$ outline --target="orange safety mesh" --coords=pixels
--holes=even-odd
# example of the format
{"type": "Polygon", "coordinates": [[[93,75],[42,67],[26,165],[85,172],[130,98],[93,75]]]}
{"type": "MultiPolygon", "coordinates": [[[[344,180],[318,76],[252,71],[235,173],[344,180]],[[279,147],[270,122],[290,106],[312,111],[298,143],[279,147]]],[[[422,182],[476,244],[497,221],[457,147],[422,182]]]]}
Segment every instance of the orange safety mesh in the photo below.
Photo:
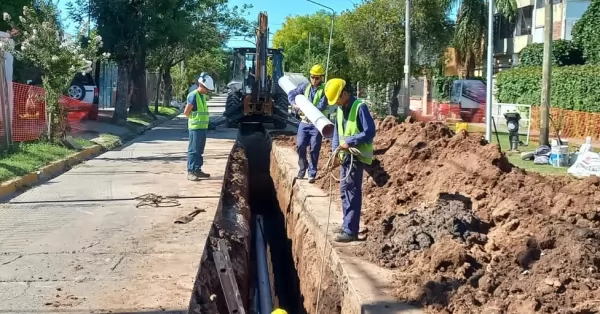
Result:
{"type": "MultiPolygon", "coordinates": [[[[567,110],[553,107],[550,110],[550,115],[551,119],[550,124],[550,136],[554,137],[556,128],[560,129],[560,136],[566,138],[585,138],[586,136],[590,136],[595,140],[600,139],[600,113],[595,113],[567,110]]],[[[531,127],[532,133],[539,133],[540,127],[540,113],[539,106],[532,107],[532,122],[531,127]]]]}
{"type": "MultiPolygon", "coordinates": [[[[44,99],[45,90],[40,87],[17,83],[13,83],[12,137],[13,141],[17,142],[37,140],[46,130],[47,123],[46,118],[46,109],[44,99]]],[[[70,127],[75,129],[88,114],[92,107],[91,104],[82,102],[66,96],[60,96],[59,102],[67,112],[67,122],[70,127]]]]}

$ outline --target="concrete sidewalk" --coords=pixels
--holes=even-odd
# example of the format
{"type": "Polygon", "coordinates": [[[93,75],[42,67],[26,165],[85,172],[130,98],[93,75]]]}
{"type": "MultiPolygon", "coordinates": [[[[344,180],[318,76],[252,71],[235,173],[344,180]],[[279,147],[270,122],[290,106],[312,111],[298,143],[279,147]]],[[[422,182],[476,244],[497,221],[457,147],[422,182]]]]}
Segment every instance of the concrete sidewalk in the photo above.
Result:
{"type": "Polygon", "coordinates": [[[35,312],[110,313],[164,311],[186,311],[203,248],[219,199],[225,167],[237,130],[221,130],[209,132],[203,170],[213,175],[209,181],[191,182],[186,180],[187,121],[180,117],[146,133],[122,149],[105,153],[40,186],[23,193],[0,207],[0,312],[9,313],[35,312]],[[133,198],[152,192],[161,196],[178,196],[179,207],[164,203],[162,207],[136,207],[140,201],[133,198]],[[196,207],[206,210],[188,224],[173,224],[176,219],[193,211],[196,207]]]}

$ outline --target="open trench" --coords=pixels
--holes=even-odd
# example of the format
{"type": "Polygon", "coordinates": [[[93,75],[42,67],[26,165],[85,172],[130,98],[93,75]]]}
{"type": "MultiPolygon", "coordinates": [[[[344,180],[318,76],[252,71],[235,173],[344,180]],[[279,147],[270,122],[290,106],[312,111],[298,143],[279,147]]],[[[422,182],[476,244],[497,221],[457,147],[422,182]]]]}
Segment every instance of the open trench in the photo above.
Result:
{"type": "MultiPolygon", "coordinates": [[[[224,240],[229,248],[228,252],[239,291],[244,313],[270,314],[273,309],[280,308],[291,314],[317,313],[315,309],[322,251],[315,242],[316,237],[298,215],[293,215],[291,209],[291,183],[286,187],[276,185],[271,175],[276,165],[271,165],[271,137],[261,124],[242,124],[227,164],[220,202],[206,244],[195,282],[188,313],[242,313],[242,309],[232,310],[227,305],[225,294],[220,281],[214,254],[218,249],[218,242],[224,240]]],[[[329,267],[324,268],[319,313],[335,314],[341,312],[342,294],[340,286],[329,267]]]]}

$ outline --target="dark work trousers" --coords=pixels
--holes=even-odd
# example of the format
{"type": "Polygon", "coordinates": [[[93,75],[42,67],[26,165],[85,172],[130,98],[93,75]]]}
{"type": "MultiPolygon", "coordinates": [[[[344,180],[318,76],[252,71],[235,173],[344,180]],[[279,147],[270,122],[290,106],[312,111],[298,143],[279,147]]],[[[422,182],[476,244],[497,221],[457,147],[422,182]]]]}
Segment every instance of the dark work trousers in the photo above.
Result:
{"type": "Polygon", "coordinates": [[[343,218],[343,231],[350,235],[356,236],[359,232],[362,200],[362,186],[364,163],[360,161],[355,157],[352,163],[350,161],[350,155],[346,154],[341,165],[341,172],[340,193],[342,202],[343,218]]]}
{"type": "Polygon", "coordinates": [[[207,135],[207,130],[203,129],[199,130],[188,130],[189,135],[188,154],[188,160],[187,165],[188,173],[191,173],[199,171],[203,165],[203,155],[205,147],[207,135]]]}
{"type": "Polygon", "coordinates": [[[300,122],[297,135],[297,150],[299,161],[298,160],[299,168],[299,176],[304,176],[308,168],[308,177],[316,177],[318,161],[322,142],[322,136],[316,127],[312,124],[300,122]],[[307,149],[310,144],[310,161],[307,160],[307,149]]]}

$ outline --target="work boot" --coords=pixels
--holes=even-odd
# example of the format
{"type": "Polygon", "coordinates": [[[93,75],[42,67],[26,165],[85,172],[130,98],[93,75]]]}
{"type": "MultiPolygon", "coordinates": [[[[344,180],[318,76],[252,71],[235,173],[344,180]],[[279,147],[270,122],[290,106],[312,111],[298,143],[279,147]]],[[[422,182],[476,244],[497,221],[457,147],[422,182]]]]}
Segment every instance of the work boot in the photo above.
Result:
{"type": "Polygon", "coordinates": [[[199,181],[200,179],[195,173],[189,172],[188,171],[187,178],[188,180],[193,181],[199,181]]]}
{"type": "Polygon", "coordinates": [[[336,236],[334,240],[335,242],[346,243],[352,242],[358,240],[358,236],[354,235],[351,235],[345,232],[342,232],[336,236]]]}
{"type": "Polygon", "coordinates": [[[306,172],[307,171],[299,171],[296,178],[299,179],[304,179],[306,172]]]}
{"type": "Polygon", "coordinates": [[[314,177],[309,177],[308,180],[309,183],[315,183],[316,182],[316,178],[314,177]]]}
{"type": "Polygon", "coordinates": [[[201,170],[197,170],[199,171],[196,171],[195,175],[200,179],[205,179],[210,178],[210,174],[205,173],[201,170]]]}

